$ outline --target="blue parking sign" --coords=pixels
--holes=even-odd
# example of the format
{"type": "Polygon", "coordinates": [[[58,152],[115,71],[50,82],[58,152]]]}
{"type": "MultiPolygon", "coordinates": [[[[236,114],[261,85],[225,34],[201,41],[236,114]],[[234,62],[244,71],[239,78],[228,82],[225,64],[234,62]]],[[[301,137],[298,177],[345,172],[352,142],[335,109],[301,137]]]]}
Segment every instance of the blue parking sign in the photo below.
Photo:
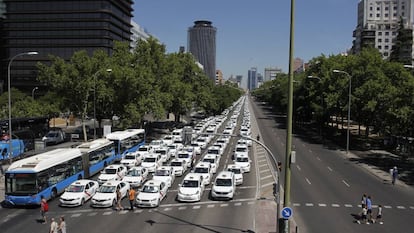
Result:
{"type": "Polygon", "coordinates": [[[292,216],[293,212],[293,210],[289,207],[285,207],[281,210],[281,214],[284,219],[288,219],[292,216]]]}

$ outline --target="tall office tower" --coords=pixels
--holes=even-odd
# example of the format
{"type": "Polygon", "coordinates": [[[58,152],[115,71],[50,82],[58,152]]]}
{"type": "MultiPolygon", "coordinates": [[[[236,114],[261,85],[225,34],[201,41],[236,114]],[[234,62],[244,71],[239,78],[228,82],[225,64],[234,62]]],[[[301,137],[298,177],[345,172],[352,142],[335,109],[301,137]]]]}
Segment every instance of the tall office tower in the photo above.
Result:
{"type": "Polygon", "coordinates": [[[130,44],[131,50],[134,50],[140,40],[147,41],[147,39],[149,39],[151,35],[149,34],[147,30],[134,21],[131,21],[131,40],[130,44]]]}
{"type": "Polygon", "coordinates": [[[190,53],[194,56],[197,61],[203,65],[205,74],[212,80],[215,81],[216,67],[216,33],[217,29],[212,26],[212,22],[204,20],[194,21],[194,26],[188,29],[188,48],[190,53]]]}
{"type": "MultiPolygon", "coordinates": [[[[354,40],[352,49],[353,53],[358,53],[365,47],[375,47],[380,51],[384,58],[389,58],[392,50],[394,40],[397,36],[400,19],[403,18],[403,23],[406,29],[413,29],[413,0],[361,0],[358,4],[358,13],[357,26],[353,33],[354,40]]],[[[412,57],[413,50],[412,45],[408,52],[407,50],[407,55],[412,57]]]]}
{"type": "Polygon", "coordinates": [[[255,67],[253,67],[249,70],[248,71],[247,88],[250,91],[254,90],[257,86],[257,68],[255,67]]]}
{"type": "Polygon", "coordinates": [[[109,54],[113,52],[114,41],[123,41],[130,42],[131,34],[132,0],[58,0],[51,1],[47,0],[4,0],[6,7],[5,17],[1,34],[0,51],[1,61],[0,80],[7,81],[7,69],[10,59],[21,52],[36,51],[40,54],[33,56],[17,56],[11,67],[11,85],[22,90],[30,91],[34,87],[39,85],[36,80],[36,62],[49,62],[48,55],[52,54],[68,60],[76,51],[85,50],[90,54],[100,48],[109,54]]]}
{"type": "Polygon", "coordinates": [[[268,67],[270,68],[265,68],[264,78],[264,82],[270,81],[275,79],[276,78],[278,74],[282,73],[282,70],[279,68],[274,68],[268,67]]]}
{"type": "Polygon", "coordinates": [[[238,84],[238,87],[241,87],[242,83],[243,76],[241,75],[236,75],[236,79],[238,84]]]}

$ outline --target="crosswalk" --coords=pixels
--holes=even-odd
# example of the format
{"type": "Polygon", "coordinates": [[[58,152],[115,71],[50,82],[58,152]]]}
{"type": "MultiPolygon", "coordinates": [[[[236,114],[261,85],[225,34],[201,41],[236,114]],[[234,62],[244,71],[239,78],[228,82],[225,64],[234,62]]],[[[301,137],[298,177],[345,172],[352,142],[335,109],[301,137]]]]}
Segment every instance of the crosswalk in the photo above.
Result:
{"type": "MultiPolygon", "coordinates": [[[[348,204],[330,203],[332,204],[322,203],[293,203],[292,206],[295,207],[321,207],[344,208],[362,208],[362,207],[359,203],[359,205],[348,204]]],[[[398,205],[394,206],[388,205],[383,205],[384,210],[385,209],[389,209],[408,210],[414,210],[414,206],[406,206],[398,205]]],[[[373,209],[378,208],[378,205],[372,205],[373,209]]]]}

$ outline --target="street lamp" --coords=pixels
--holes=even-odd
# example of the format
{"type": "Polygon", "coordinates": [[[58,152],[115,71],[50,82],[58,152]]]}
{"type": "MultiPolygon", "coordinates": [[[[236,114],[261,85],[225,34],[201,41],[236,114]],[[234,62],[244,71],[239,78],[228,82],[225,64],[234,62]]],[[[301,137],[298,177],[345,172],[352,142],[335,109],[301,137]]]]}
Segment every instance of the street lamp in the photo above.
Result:
{"type": "Polygon", "coordinates": [[[334,69],[333,72],[336,73],[341,73],[346,74],[349,80],[348,100],[348,105],[347,128],[347,137],[346,152],[348,155],[349,151],[349,145],[350,127],[350,118],[351,100],[351,84],[352,76],[348,73],[344,71],[340,70],[338,70],[334,69]]]}
{"type": "Polygon", "coordinates": [[[9,161],[11,164],[12,158],[12,133],[11,114],[11,67],[13,60],[20,56],[29,55],[36,55],[39,53],[35,51],[30,51],[32,52],[28,52],[20,53],[12,57],[9,62],[8,67],[8,110],[9,114],[8,118],[9,130],[9,161]]]}
{"type": "MultiPolygon", "coordinates": [[[[101,70],[99,70],[93,75],[94,81],[94,97],[93,95],[94,101],[93,106],[94,110],[93,108],[94,113],[92,114],[94,114],[93,119],[94,117],[93,121],[94,125],[94,139],[96,139],[96,80],[97,76],[101,70]]],[[[112,72],[112,69],[108,69],[110,68],[106,69],[106,72],[112,72]]]]}
{"type": "Polygon", "coordinates": [[[32,98],[34,101],[34,94],[37,89],[38,91],[38,87],[34,87],[36,88],[33,88],[32,93],[32,98]]]}
{"type": "MultiPolygon", "coordinates": [[[[324,121],[323,117],[324,113],[323,104],[323,98],[322,94],[323,94],[322,92],[320,97],[321,99],[321,110],[322,108],[321,115],[322,120],[321,118],[320,132],[320,136],[322,137],[323,140],[322,134],[322,131],[323,119],[324,121]]],[[[322,81],[321,78],[320,78],[316,76],[307,76],[308,79],[315,79],[319,80],[320,83],[322,81]]]]}

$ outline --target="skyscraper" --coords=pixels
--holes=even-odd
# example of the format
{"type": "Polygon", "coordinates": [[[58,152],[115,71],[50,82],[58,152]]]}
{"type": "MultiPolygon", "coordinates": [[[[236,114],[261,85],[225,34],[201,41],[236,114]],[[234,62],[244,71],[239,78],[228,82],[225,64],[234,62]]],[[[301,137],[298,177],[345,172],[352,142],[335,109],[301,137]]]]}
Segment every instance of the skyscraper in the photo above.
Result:
{"type": "MultiPolygon", "coordinates": [[[[383,58],[389,58],[392,50],[394,39],[396,38],[399,26],[399,22],[402,17],[405,29],[413,29],[413,10],[414,0],[361,0],[358,4],[358,11],[357,26],[353,33],[354,40],[352,49],[354,53],[358,53],[365,47],[374,47],[378,49],[383,56],[383,58]]],[[[412,45],[407,55],[412,57],[413,51],[412,45]]]]}
{"type": "Polygon", "coordinates": [[[214,81],[216,76],[216,28],[212,26],[212,21],[200,20],[199,21],[195,21],[193,26],[188,29],[188,48],[190,53],[194,56],[197,61],[203,65],[204,71],[209,78],[214,81]]]}
{"type": "Polygon", "coordinates": [[[248,69],[247,87],[248,90],[250,91],[254,90],[257,86],[257,69],[256,67],[252,67],[249,71],[248,69]]]}
{"type": "Polygon", "coordinates": [[[11,69],[11,85],[27,91],[39,85],[36,80],[36,62],[49,62],[48,55],[55,55],[67,60],[78,50],[85,50],[90,54],[96,50],[101,49],[111,54],[113,49],[114,41],[123,41],[130,42],[131,34],[132,0],[101,0],[97,1],[85,0],[81,1],[77,0],[24,0],[5,0],[6,7],[5,18],[0,23],[3,27],[0,36],[1,41],[0,46],[1,65],[0,78],[6,85],[7,81],[7,66],[9,59],[17,54],[30,51],[36,51],[40,54],[32,57],[21,56],[14,60],[11,69]]]}

